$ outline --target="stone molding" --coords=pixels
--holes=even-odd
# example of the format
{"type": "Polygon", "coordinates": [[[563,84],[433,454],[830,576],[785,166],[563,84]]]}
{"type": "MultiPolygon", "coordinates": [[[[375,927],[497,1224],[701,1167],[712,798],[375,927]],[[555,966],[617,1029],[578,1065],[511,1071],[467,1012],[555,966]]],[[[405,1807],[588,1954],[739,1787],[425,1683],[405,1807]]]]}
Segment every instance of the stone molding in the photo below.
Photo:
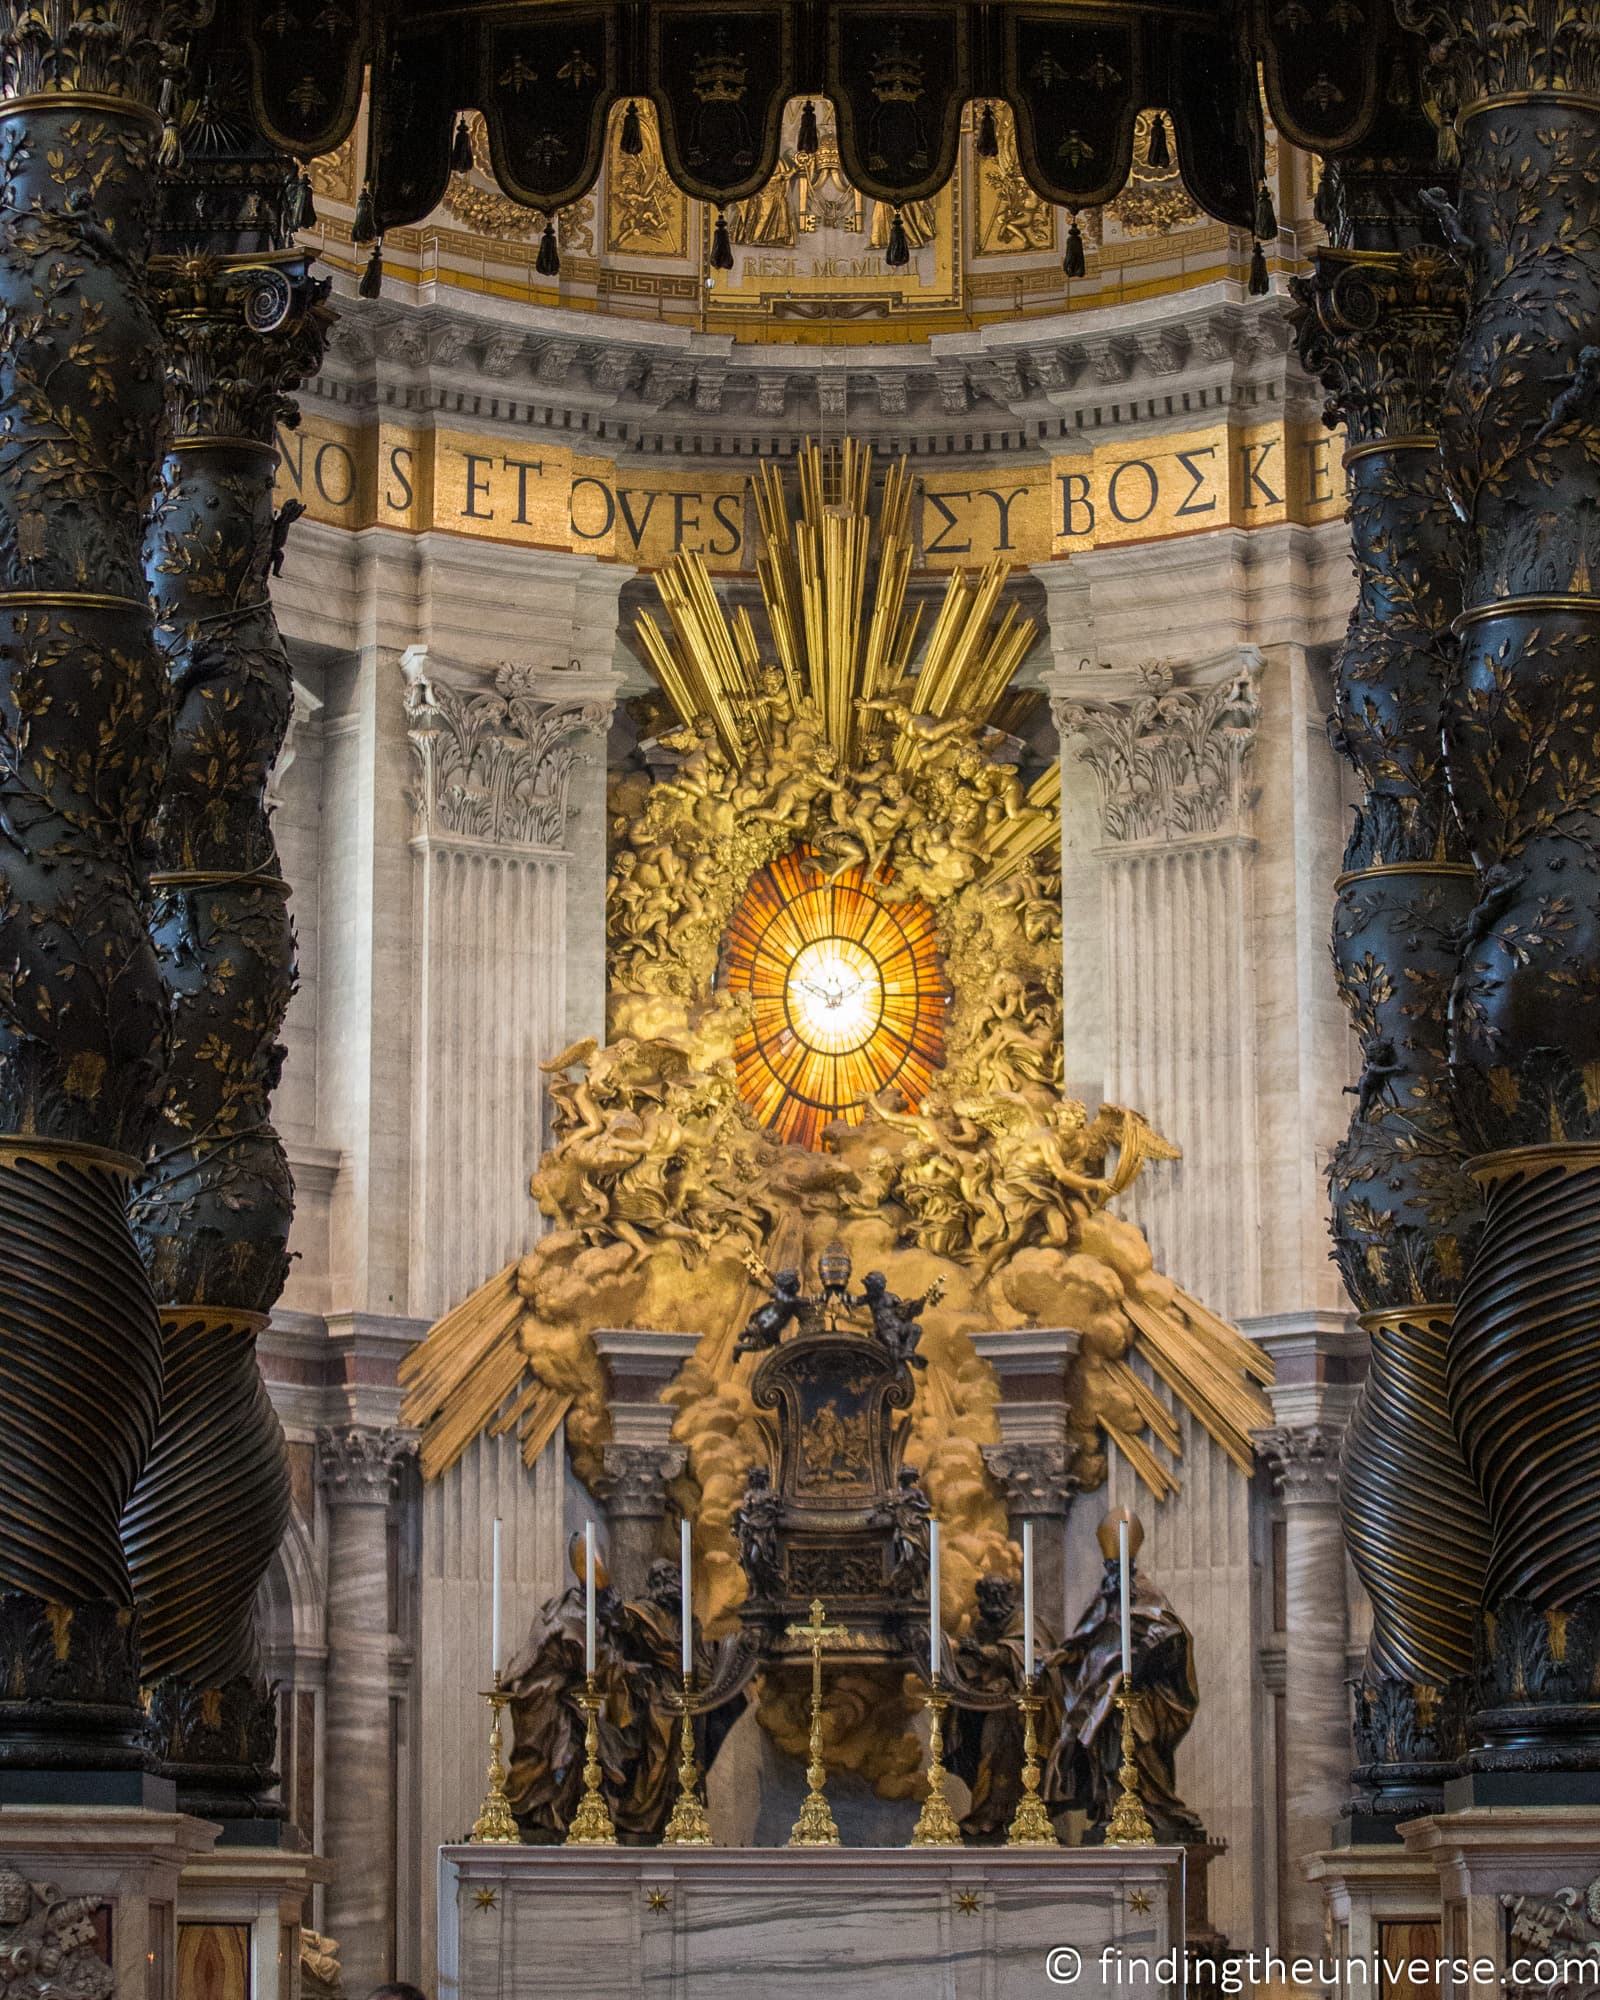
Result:
{"type": "Polygon", "coordinates": [[[468,297],[413,305],[394,286],[377,302],[342,294],[329,362],[302,400],[336,407],[342,419],[364,408],[559,430],[564,443],[581,434],[642,452],[673,452],[687,431],[724,438],[732,452],[771,450],[774,424],[783,426],[780,450],[816,429],[823,414],[938,454],[1038,449],[1039,440],[1078,438],[1087,449],[1099,434],[1167,412],[1299,402],[1308,419],[1320,411],[1321,393],[1297,362],[1287,297],[1240,300],[1232,284],[1220,282],[1150,301],[936,336],[926,343],[826,347],[798,342],[785,347],[553,308],[525,309],[512,325],[492,316],[492,305],[468,297]],[[967,435],[975,420],[988,427],[981,437],[967,435]]]}
{"type": "Polygon", "coordinates": [[[397,1492],[401,1466],[416,1451],[416,1433],[397,1426],[374,1428],[353,1426],[320,1429],[317,1436],[318,1464],[322,1485],[330,1503],[387,1505],[397,1492]]]}
{"type": "Polygon", "coordinates": [[[491,688],[460,688],[430,670],[426,647],[411,647],[402,657],[409,739],[417,775],[412,794],[415,838],[465,840],[505,849],[564,852],[570,775],[581,754],[576,738],[605,730],[611,715],[612,701],[598,698],[591,678],[573,673],[579,684],[569,698],[560,693],[561,674],[507,661],[495,669],[491,688]]]}
{"type": "Polygon", "coordinates": [[[1315,1424],[1301,1426],[1276,1426],[1252,1434],[1257,1451],[1268,1466],[1276,1490],[1287,1503],[1336,1504],[1342,1430],[1315,1424]]]}
{"type": "Polygon", "coordinates": [[[1064,746],[1074,742],[1077,760],[1089,766],[1098,787],[1103,834],[1112,845],[1249,835],[1254,795],[1248,784],[1249,765],[1260,722],[1256,666],[1244,659],[1221,678],[1203,685],[1180,685],[1174,667],[1156,660],[1138,668],[1142,691],[1128,698],[1074,700],[1057,691],[1051,709],[1064,746]]]}

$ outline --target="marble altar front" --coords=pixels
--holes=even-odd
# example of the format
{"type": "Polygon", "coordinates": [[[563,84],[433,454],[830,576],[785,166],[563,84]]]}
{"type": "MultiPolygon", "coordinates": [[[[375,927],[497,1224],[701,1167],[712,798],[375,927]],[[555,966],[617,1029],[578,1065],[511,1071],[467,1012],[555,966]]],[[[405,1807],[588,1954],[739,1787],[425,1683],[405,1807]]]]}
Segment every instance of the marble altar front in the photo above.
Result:
{"type": "Polygon", "coordinates": [[[1151,2000],[1179,1991],[1175,1960],[1183,1950],[1184,1855],[1175,1848],[1062,1850],[837,1848],[827,1850],[502,1847],[455,1845],[440,1849],[438,2000],[750,2000],[1040,2000],[1065,1994],[1151,2000]]]}

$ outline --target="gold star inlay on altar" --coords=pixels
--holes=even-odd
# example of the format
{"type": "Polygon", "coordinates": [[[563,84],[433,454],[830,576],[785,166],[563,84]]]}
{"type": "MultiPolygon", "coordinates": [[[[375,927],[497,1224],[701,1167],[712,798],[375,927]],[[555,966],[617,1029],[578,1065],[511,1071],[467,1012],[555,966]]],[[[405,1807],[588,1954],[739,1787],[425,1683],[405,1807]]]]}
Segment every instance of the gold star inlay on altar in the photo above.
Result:
{"type": "Polygon", "coordinates": [[[940,966],[934,914],[920,898],[893,900],[890,884],[858,865],[827,874],[804,846],[773,862],[753,877],[729,928],[722,981],[731,992],[749,997],[751,1019],[735,1045],[739,1092],[758,1119],[784,1140],[818,1150],[830,1122],[860,1123],[872,1096],[891,1087],[915,1108],[943,1058],[949,992],[940,966]]]}

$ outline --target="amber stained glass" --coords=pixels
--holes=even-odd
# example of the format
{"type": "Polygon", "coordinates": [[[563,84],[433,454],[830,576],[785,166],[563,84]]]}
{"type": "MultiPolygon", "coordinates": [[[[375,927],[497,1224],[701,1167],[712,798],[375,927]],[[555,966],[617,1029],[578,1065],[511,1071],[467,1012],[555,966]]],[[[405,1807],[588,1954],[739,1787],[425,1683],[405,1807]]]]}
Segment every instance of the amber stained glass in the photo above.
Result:
{"type": "Polygon", "coordinates": [[[939,958],[933,913],[921,900],[887,901],[859,866],[830,879],[808,850],[800,847],[754,875],[729,927],[721,983],[751,998],[753,1018],[735,1045],[739,1089],[757,1118],[785,1141],[819,1150],[826,1127],[835,1120],[859,1123],[871,1096],[890,1089],[916,1107],[943,1058],[944,1026],[949,997],[939,958]]]}

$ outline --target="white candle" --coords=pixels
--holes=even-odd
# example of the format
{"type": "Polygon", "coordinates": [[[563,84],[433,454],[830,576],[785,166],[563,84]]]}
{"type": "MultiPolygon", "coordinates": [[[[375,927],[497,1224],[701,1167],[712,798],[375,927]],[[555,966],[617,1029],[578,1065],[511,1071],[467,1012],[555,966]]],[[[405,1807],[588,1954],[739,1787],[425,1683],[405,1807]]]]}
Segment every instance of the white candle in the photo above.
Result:
{"type": "Polygon", "coordinates": [[[929,1519],[929,1562],[930,1680],[937,1680],[940,1669],[940,1527],[937,1519],[929,1519]]]}
{"type": "Polygon", "coordinates": [[[595,1526],[592,1520],[586,1523],[585,1544],[586,1578],[585,1603],[585,1667],[588,1676],[596,1672],[596,1565],[595,1526]]]}
{"type": "Polygon", "coordinates": [[[1119,1521],[1119,1571],[1122,1674],[1125,1682],[1131,1687],[1130,1573],[1129,1524],[1125,1518],[1119,1521]]]}
{"type": "Polygon", "coordinates": [[[492,1602],[491,1625],[491,1662],[492,1684],[498,1686],[502,1659],[502,1519],[495,1516],[492,1526],[492,1602]]]}
{"type": "Polygon", "coordinates": [[[691,1560],[691,1526],[686,1517],[680,1524],[681,1610],[681,1670],[683,1679],[687,1684],[692,1671],[692,1650],[693,1628],[691,1560]]]}
{"type": "Polygon", "coordinates": [[[1033,1529],[1031,1521],[1024,1521],[1022,1543],[1023,1565],[1024,1619],[1024,1672],[1030,1678],[1034,1675],[1035,1648],[1034,1615],[1033,1529]]]}

